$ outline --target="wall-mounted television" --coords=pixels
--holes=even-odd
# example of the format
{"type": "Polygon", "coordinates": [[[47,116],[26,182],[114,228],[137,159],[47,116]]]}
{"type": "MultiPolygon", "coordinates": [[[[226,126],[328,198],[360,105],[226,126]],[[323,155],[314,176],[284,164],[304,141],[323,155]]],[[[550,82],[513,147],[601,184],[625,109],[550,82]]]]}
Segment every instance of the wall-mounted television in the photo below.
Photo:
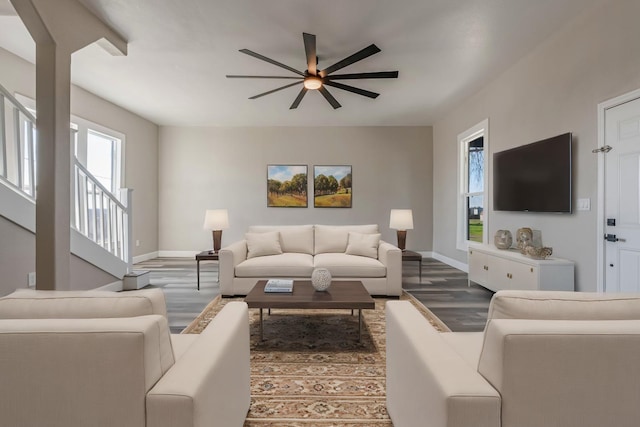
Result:
{"type": "Polygon", "coordinates": [[[572,136],[570,132],[557,136],[493,154],[493,197],[494,211],[517,211],[567,213],[572,213],[572,136]]]}

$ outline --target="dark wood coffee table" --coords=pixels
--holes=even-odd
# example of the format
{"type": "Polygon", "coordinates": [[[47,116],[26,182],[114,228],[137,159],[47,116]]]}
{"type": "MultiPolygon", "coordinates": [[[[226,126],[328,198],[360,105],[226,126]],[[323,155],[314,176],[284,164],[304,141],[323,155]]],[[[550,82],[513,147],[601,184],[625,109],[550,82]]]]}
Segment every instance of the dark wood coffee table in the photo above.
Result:
{"type": "Polygon", "coordinates": [[[375,309],[375,302],[363,285],[361,281],[344,281],[334,282],[327,291],[319,292],[314,289],[310,281],[306,280],[294,280],[292,293],[265,293],[264,288],[267,282],[266,280],[260,280],[246,296],[245,300],[249,308],[260,308],[260,332],[261,340],[264,340],[263,309],[343,309],[358,310],[359,322],[359,341],[361,340],[362,324],[362,309],[375,309]]]}

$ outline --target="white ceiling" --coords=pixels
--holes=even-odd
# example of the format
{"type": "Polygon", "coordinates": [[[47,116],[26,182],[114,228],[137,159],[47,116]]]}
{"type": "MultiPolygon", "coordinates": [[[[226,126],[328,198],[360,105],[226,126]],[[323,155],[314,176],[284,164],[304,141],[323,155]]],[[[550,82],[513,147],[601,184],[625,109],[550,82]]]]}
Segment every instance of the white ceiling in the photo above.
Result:
{"type": "MultiPolygon", "coordinates": [[[[127,57],[113,57],[97,46],[90,46],[74,54],[72,62],[72,80],[77,85],[160,125],[251,126],[283,126],[428,125],[462,99],[474,93],[581,12],[600,0],[192,0],[187,1],[165,0],[80,0],[91,10],[129,41],[129,52],[127,57]],[[308,93],[297,110],[288,110],[300,88],[293,87],[251,101],[248,97],[282,86],[290,81],[268,80],[226,79],[225,74],[295,75],[287,71],[239,52],[244,47],[303,71],[306,67],[302,32],[316,34],[320,69],[324,68],[375,42],[381,52],[339,71],[343,73],[399,70],[399,79],[347,81],[343,82],[382,94],[375,100],[333,88],[328,88],[343,107],[335,111],[318,92],[308,93]]],[[[0,0],[0,46],[32,62],[35,56],[34,43],[7,0],[0,0]]]]}

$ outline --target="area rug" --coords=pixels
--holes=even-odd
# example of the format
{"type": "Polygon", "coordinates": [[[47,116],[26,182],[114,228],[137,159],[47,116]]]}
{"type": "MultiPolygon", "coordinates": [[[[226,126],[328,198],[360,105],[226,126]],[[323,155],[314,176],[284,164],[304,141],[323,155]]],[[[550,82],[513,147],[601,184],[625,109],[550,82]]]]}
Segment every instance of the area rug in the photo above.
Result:
{"type": "MultiPolygon", "coordinates": [[[[350,310],[272,310],[271,315],[265,315],[264,341],[260,341],[259,310],[250,308],[251,372],[251,404],[244,427],[329,427],[393,426],[386,411],[385,380],[385,309],[386,298],[376,298],[376,310],[363,310],[363,324],[362,339],[358,342],[358,315],[351,315],[350,310]]],[[[243,299],[217,297],[205,309],[182,333],[200,333],[227,302],[243,299]]],[[[405,293],[400,299],[411,301],[436,329],[447,331],[447,327],[417,300],[405,293]]]]}

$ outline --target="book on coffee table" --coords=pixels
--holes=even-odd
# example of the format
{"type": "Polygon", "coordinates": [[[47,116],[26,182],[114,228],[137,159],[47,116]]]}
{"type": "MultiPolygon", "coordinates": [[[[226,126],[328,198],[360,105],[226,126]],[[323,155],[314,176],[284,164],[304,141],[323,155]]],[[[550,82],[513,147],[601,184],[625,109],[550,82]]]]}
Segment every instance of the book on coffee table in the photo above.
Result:
{"type": "Polygon", "coordinates": [[[268,292],[291,293],[293,289],[293,280],[289,279],[271,279],[267,281],[263,292],[268,292]]]}

